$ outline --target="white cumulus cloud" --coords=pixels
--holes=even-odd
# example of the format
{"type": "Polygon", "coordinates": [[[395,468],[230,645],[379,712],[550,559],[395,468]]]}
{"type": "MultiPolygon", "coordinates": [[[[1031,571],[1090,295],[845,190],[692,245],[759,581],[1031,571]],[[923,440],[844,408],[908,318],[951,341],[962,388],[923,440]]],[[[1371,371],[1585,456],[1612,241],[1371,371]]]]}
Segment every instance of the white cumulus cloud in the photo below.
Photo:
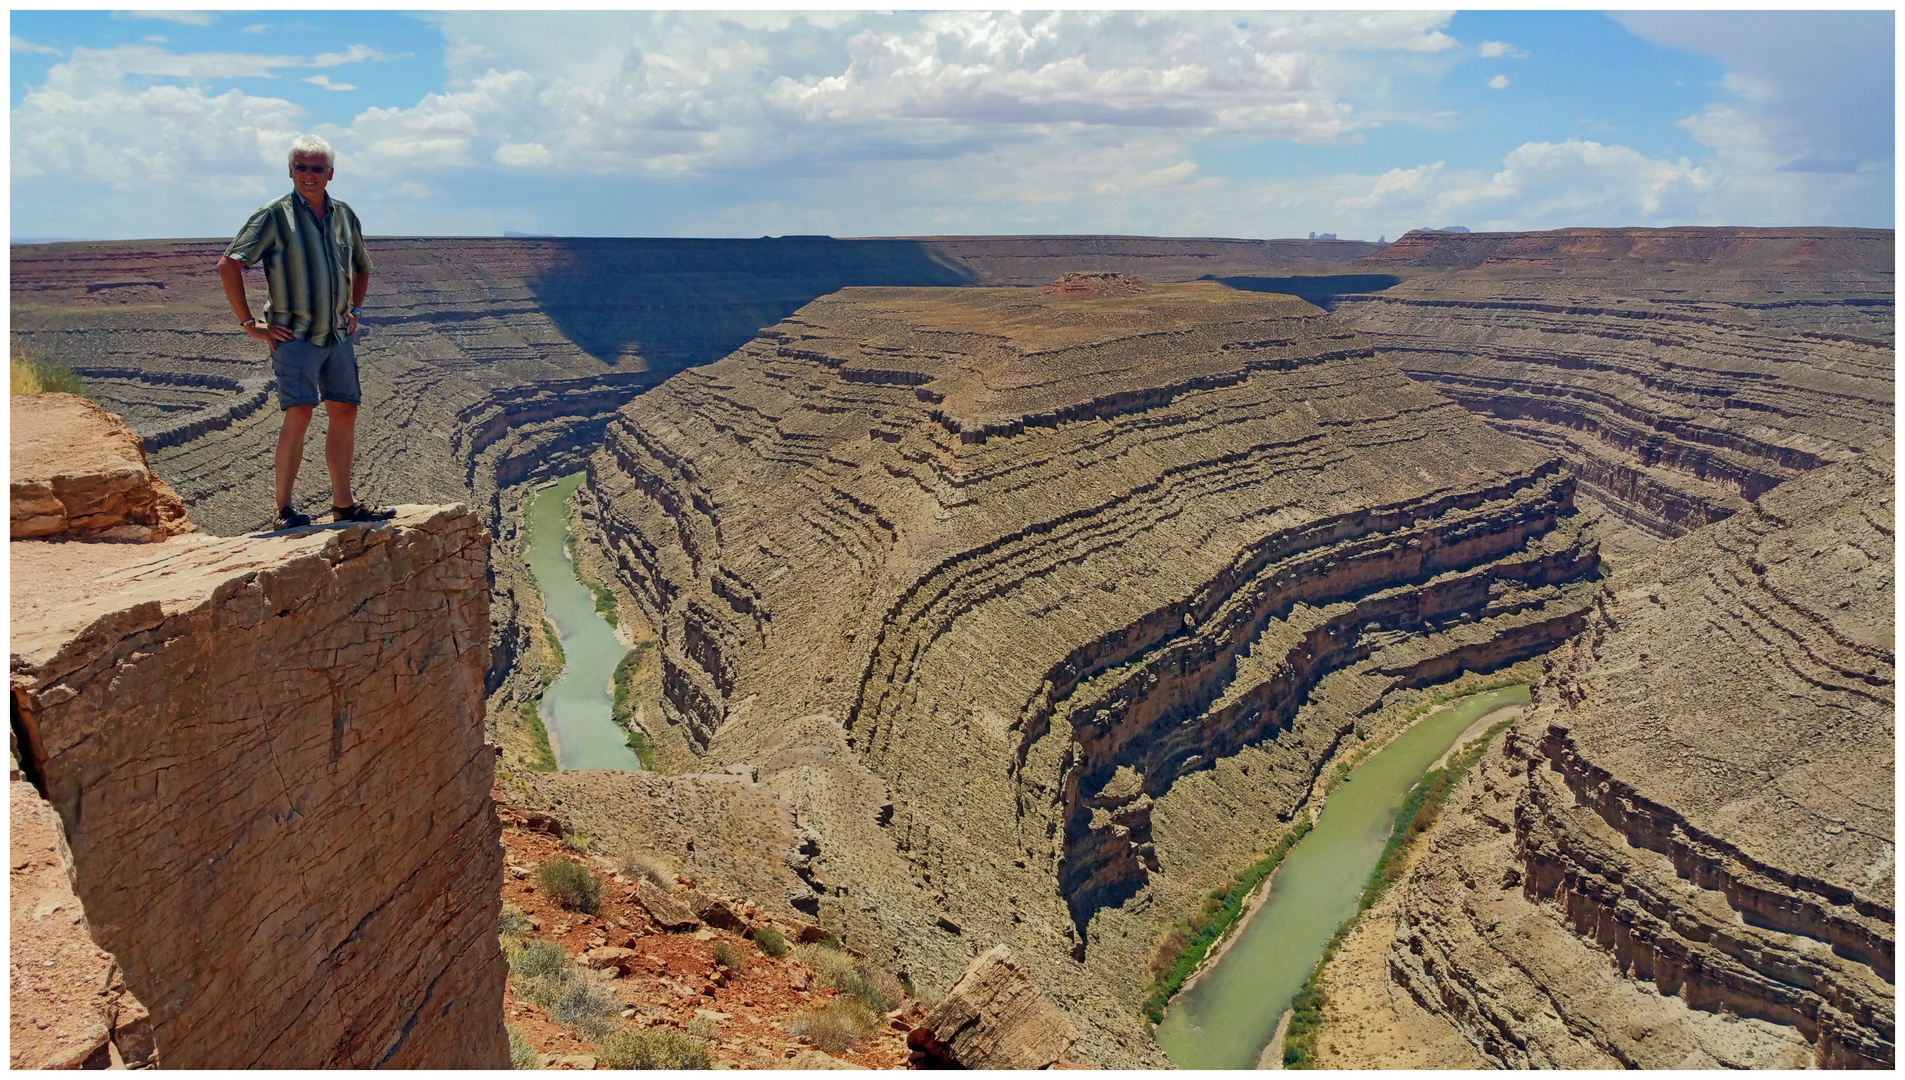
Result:
{"type": "Polygon", "coordinates": [[[1510,80],[1503,74],[1497,74],[1488,80],[1487,85],[1492,89],[1500,90],[1505,88],[1510,84],[1510,80]]]}
{"type": "Polygon", "coordinates": [[[200,11],[125,10],[113,12],[115,18],[162,20],[190,26],[209,26],[213,20],[212,13],[200,11]]]}

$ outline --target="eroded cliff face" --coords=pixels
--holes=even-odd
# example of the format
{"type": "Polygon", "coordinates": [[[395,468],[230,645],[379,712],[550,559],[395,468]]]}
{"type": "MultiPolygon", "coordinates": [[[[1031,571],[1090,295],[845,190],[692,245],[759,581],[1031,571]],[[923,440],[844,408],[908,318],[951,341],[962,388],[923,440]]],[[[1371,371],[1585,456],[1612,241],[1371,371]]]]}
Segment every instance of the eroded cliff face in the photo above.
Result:
{"type": "MultiPolygon", "coordinates": [[[[516,532],[513,486],[571,473],[601,444],[604,426],[618,407],[678,369],[717,360],[816,297],[850,285],[1031,284],[1070,269],[1125,271],[1156,280],[1280,272],[1367,255],[1375,245],[1333,242],[1033,236],[868,240],[798,237],[752,240],[487,238],[374,239],[368,242],[375,268],[358,349],[365,406],[358,419],[358,485],[367,501],[472,504],[496,539],[490,691],[501,688],[536,629],[516,532]]],[[[213,269],[226,240],[175,240],[16,245],[10,253],[12,333],[33,356],[72,368],[87,380],[89,391],[141,435],[159,473],[183,495],[200,527],[224,536],[265,526],[273,510],[272,451],[279,424],[265,348],[237,331],[213,269]]],[[[325,506],[321,429],[308,440],[296,498],[306,509],[325,506]]]]}
{"type": "Polygon", "coordinates": [[[1583,509],[1601,520],[1603,538],[1614,552],[1637,551],[1738,512],[1771,487],[1809,470],[1863,453],[1894,435],[1893,232],[1876,230],[1675,228],[1671,229],[1577,229],[1515,234],[1413,233],[1355,265],[1360,270],[1389,272],[1401,280],[1389,288],[1337,297],[1332,307],[1413,378],[1424,380],[1502,430],[1552,449],[1578,478],[1583,509]]]}
{"type": "Polygon", "coordinates": [[[1405,885],[1388,969],[1418,1005],[1444,1018],[1496,1064],[1507,1066],[1895,1066],[1895,818],[1893,446],[1785,483],[1733,518],[1686,536],[1614,575],[1581,637],[1551,657],[1534,705],[1434,834],[1431,848],[1405,885]]]}
{"type": "MultiPolygon", "coordinates": [[[[505,966],[495,937],[502,869],[497,820],[488,795],[495,752],[482,741],[482,676],[488,665],[487,532],[468,508],[405,506],[394,522],[232,538],[186,535],[155,544],[22,539],[11,544],[11,705],[21,769],[67,849],[49,870],[69,877],[72,897],[13,918],[82,928],[104,957],[98,1020],[120,1054],[179,1067],[506,1067],[509,1057],[500,1012],[505,966]]],[[[44,972],[16,973],[15,990],[49,994],[44,972]]],[[[95,976],[73,969],[75,986],[95,976]]]]}
{"type": "Polygon", "coordinates": [[[950,983],[970,958],[966,942],[1007,941],[1084,1031],[1080,1053],[1105,1063],[1162,1063],[1137,1025],[1138,974],[1158,928],[1192,895],[1272,839],[1307,795],[1318,765],[1387,689],[1511,662],[1553,645],[1579,625],[1597,555],[1571,512],[1572,483],[1551,455],[1496,433],[1374,356],[1365,340],[1303,302],[1200,284],[1143,287],[1104,281],[1097,291],[849,289],[811,304],[723,361],[681,375],[625,407],[589,468],[590,518],[661,634],[666,712],[710,759],[758,762],[763,781],[788,796],[815,845],[809,875],[823,920],[915,976],[950,983]]]}

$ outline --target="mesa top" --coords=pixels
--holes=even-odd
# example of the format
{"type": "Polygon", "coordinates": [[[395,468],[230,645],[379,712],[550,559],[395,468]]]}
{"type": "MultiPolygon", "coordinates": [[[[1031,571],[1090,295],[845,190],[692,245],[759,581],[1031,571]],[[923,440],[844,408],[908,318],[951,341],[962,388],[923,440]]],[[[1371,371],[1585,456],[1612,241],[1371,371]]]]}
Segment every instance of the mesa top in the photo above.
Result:
{"type": "Polygon", "coordinates": [[[346,203],[325,195],[326,215],[321,222],[303,197],[294,191],[256,211],[236,236],[225,255],[248,267],[263,258],[269,296],[261,318],[269,324],[287,326],[297,335],[320,347],[344,336],[350,302],[352,273],[368,274],[371,268],[357,216],[346,203]]]}

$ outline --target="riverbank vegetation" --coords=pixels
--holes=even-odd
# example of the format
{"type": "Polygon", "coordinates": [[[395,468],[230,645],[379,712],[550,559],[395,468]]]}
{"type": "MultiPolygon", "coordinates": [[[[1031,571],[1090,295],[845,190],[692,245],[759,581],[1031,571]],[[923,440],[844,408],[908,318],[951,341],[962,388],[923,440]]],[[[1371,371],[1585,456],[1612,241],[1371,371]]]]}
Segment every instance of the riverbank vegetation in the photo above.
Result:
{"type": "Polygon", "coordinates": [[[531,770],[541,772],[556,772],[558,767],[548,733],[539,715],[540,697],[521,702],[519,714],[530,740],[530,756],[525,763],[531,770]]]}
{"type": "Polygon", "coordinates": [[[1368,757],[1386,747],[1395,737],[1412,728],[1428,714],[1459,700],[1481,693],[1536,681],[1542,675],[1539,658],[1531,658],[1489,675],[1465,674],[1447,682],[1419,690],[1406,690],[1394,695],[1394,700],[1375,714],[1357,721],[1356,734],[1362,743],[1341,758],[1330,770],[1322,793],[1326,794],[1346,780],[1355,767],[1368,757]]]}
{"type": "Polygon", "coordinates": [[[1316,1065],[1316,1037],[1329,996],[1322,985],[1323,973],[1350,932],[1359,921],[1408,870],[1408,854],[1433,825],[1449,797],[1495,739],[1513,721],[1503,720],[1489,727],[1485,733],[1449,757],[1447,765],[1429,770],[1412,788],[1397,813],[1391,835],[1365,885],[1356,914],[1336,930],[1294,1001],[1281,1055],[1285,1068],[1307,1068],[1316,1065]]]}
{"type": "Polygon", "coordinates": [[[659,672],[649,672],[651,665],[656,666],[656,639],[650,638],[638,642],[617,665],[613,674],[614,699],[612,705],[612,715],[616,723],[627,731],[627,745],[636,755],[645,771],[659,771],[660,755],[640,726],[637,715],[637,699],[644,696],[645,682],[659,682],[659,672]]]}
{"type": "Polygon", "coordinates": [[[1307,818],[1299,822],[1261,858],[1233,878],[1226,886],[1210,891],[1192,915],[1171,925],[1154,952],[1150,967],[1153,980],[1142,1007],[1146,1020],[1154,1025],[1162,1021],[1165,1006],[1207,956],[1237,922],[1255,889],[1273,872],[1287,854],[1313,828],[1307,818]]]}

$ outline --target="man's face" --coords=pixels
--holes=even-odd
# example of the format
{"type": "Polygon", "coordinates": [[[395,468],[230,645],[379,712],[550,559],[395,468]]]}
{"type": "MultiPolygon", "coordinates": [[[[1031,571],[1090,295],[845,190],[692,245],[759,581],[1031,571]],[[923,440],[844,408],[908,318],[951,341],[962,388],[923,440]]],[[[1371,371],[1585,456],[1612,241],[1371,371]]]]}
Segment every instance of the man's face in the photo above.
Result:
{"type": "Polygon", "coordinates": [[[309,200],[321,201],[327,185],[335,170],[320,156],[295,154],[289,172],[296,191],[309,200]]]}

